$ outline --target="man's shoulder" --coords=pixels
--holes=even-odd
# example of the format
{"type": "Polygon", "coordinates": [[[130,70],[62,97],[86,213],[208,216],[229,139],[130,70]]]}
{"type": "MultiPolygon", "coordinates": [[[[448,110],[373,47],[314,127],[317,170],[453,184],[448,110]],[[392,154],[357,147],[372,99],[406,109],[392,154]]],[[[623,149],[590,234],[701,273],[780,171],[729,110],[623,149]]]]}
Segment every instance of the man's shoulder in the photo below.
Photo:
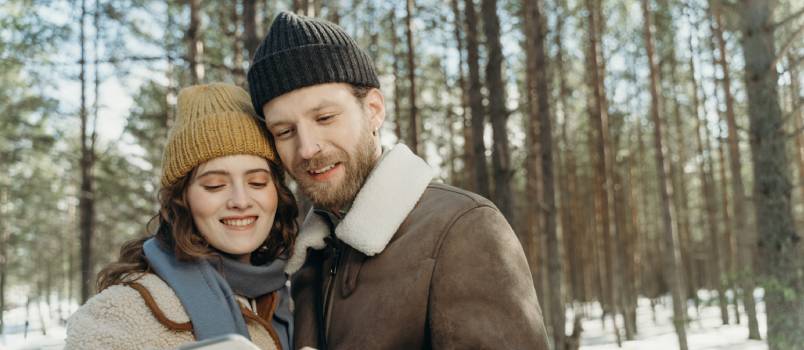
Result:
{"type": "Polygon", "coordinates": [[[497,207],[489,200],[482,196],[467,190],[440,183],[431,183],[421,197],[419,202],[408,218],[403,226],[404,235],[411,236],[410,240],[419,245],[431,245],[433,250],[431,254],[435,257],[444,245],[473,247],[479,242],[490,242],[495,245],[502,245],[501,250],[506,251],[515,247],[516,238],[509,224],[497,207]]]}
{"type": "Polygon", "coordinates": [[[467,190],[441,183],[431,182],[423,193],[414,209],[410,213],[400,228],[404,232],[414,231],[414,235],[419,236],[423,235],[430,236],[435,234],[433,245],[461,218],[472,217],[478,215],[502,215],[492,202],[480,195],[467,190]]]}
{"type": "Polygon", "coordinates": [[[431,182],[423,194],[420,200],[420,204],[427,205],[436,205],[439,211],[450,211],[461,212],[475,208],[482,207],[489,207],[498,210],[494,204],[486,198],[476,193],[450,185],[435,182],[431,182]]]}

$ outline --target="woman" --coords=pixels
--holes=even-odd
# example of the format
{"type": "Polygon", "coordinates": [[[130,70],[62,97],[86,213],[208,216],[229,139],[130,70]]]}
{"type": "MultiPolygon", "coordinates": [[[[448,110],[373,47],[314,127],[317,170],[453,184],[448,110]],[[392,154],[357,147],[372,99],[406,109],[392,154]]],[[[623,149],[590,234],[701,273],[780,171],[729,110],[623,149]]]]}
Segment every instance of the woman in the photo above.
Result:
{"type": "Polygon", "coordinates": [[[284,183],[284,175],[275,154],[257,123],[248,94],[239,87],[218,83],[185,88],[179,94],[177,120],[170,133],[164,153],[159,197],[161,209],[151,222],[156,224],[155,235],[126,243],[122,248],[119,261],[108,266],[98,274],[98,294],[81,307],[68,321],[66,349],[173,349],[181,344],[231,333],[242,334],[263,349],[290,349],[292,336],[292,317],[284,267],[297,233],[295,199],[284,183]]]}

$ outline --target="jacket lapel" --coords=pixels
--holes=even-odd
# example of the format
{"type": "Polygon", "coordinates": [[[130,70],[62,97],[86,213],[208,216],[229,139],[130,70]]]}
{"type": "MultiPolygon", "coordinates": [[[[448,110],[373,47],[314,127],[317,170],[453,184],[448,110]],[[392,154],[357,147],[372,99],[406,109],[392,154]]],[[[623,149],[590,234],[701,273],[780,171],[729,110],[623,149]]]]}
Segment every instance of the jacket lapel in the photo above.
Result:
{"type": "MultiPolygon", "coordinates": [[[[383,156],[358,193],[349,211],[340,224],[336,227],[335,234],[338,238],[356,250],[368,256],[373,256],[382,252],[393,237],[398,228],[416,204],[433,177],[433,171],[425,161],[414,154],[404,144],[398,144],[383,156]]],[[[329,229],[323,218],[310,210],[299,232],[293,254],[289,260],[285,271],[290,274],[296,272],[303,265],[308,248],[319,250],[326,246],[324,238],[329,235],[329,229]]]]}

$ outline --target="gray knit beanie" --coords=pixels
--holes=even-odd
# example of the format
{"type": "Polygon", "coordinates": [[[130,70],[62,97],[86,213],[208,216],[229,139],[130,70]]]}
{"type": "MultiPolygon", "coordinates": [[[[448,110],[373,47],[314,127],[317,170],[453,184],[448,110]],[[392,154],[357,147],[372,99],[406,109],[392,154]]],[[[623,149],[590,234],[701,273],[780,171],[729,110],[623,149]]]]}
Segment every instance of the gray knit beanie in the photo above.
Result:
{"type": "Polygon", "coordinates": [[[301,88],[319,84],[336,82],[349,83],[355,85],[379,88],[379,83],[372,60],[342,28],[332,23],[319,19],[299,16],[289,12],[282,12],[277,15],[266,37],[257,49],[248,73],[248,82],[253,105],[260,118],[264,120],[262,107],[272,99],[288,92],[301,88]]]}

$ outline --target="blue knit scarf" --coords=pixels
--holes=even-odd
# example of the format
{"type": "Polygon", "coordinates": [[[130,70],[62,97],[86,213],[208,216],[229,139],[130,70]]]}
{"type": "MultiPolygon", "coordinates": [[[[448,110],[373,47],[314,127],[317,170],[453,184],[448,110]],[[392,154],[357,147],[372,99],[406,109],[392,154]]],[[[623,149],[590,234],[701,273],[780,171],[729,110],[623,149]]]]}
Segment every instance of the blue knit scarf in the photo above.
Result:
{"type": "MultiPolygon", "coordinates": [[[[227,334],[235,333],[250,338],[241,310],[235,298],[235,294],[251,299],[279,290],[281,299],[287,299],[288,294],[284,289],[287,278],[283,270],[286,262],[278,258],[269,264],[262,266],[255,266],[239,262],[225,257],[220,260],[222,264],[217,264],[217,259],[210,260],[204,259],[193,261],[179,261],[175,255],[152,237],[143,244],[145,256],[155,273],[159,276],[173,289],[190,318],[197,341],[227,334]],[[220,271],[212,265],[219,265],[220,271]]],[[[276,314],[286,325],[277,330],[283,343],[288,342],[293,320],[285,300],[281,300],[276,314]]]]}

